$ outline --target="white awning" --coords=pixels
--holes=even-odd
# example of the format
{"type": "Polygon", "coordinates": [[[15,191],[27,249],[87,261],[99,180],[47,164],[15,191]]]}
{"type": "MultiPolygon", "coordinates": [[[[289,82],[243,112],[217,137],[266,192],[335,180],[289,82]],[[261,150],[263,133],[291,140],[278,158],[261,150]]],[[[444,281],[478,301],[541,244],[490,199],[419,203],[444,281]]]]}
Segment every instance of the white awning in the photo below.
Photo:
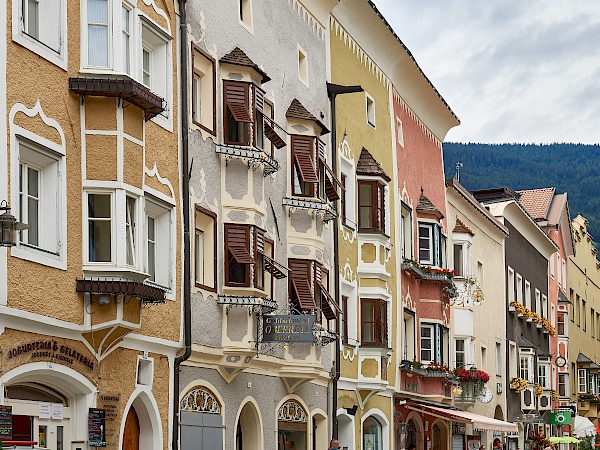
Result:
{"type": "Polygon", "coordinates": [[[577,415],[574,419],[574,423],[573,430],[572,434],[577,437],[583,437],[596,435],[596,427],[588,418],[581,416],[577,415]]]}
{"type": "Polygon", "coordinates": [[[475,430],[482,431],[493,431],[511,433],[518,433],[518,426],[515,424],[469,412],[449,409],[425,405],[417,404],[415,405],[406,405],[407,409],[419,410],[425,413],[432,413],[442,415],[450,420],[459,421],[465,423],[472,423],[475,430]]]}

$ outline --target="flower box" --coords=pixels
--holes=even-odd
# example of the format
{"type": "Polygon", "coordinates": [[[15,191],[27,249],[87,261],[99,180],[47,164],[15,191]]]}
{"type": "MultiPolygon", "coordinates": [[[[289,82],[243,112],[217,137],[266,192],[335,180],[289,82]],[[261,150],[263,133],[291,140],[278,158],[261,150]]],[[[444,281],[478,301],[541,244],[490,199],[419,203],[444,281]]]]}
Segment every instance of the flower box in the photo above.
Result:
{"type": "Polygon", "coordinates": [[[519,317],[520,318],[524,316],[523,314],[519,313],[517,313],[517,317],[519,317]]]}
{"type": "Polygon", "coordinates": [[[542,324],[538,324],[540,323],[536,324],[536,328],[539,329],[543,328],[542,324]]]}
{"type": "Polygon", "coordinates": [[[533,318],[530,317],[526,319],[526,322],[531,323],[533,322],[533,318]]]}
{"type": "Polygon", "coordinates": [[[508,311],[511,312],[515,312],[516,310],[517,309],[513,306],[509,306],[508,311]]]}
{"type": "Polygon", "coordinates": [[[549,331],[545,329],[543,329],[543,333],[548,334],[549,334],[549,331]]]}

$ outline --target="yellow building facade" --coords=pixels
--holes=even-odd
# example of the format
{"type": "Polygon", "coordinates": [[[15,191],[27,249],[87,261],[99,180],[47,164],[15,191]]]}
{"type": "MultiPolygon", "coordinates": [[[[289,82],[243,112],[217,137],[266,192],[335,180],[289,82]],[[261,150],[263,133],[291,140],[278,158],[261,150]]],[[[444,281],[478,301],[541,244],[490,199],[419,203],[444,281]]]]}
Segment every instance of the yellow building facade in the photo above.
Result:
{"type": "Polygon", "coordinates": [[[42,2],[7,1],[0,17],[1,38],[0,83],[1,112],[4,119],[0,136],[6,159],[0,166],[0,199],[11,207],[10,213],[29,227],[18,234],[15,247],[0,249],[0,406],[13,423],[3,440],[29,442],[54,450],[81,449],[104,442],[107,448],[167,449],[171,432],[169,416],[173,389],[171,383],[174,359],[180,344],[181,233],[177,101],[177,19],[172,2],[136,2],[51,0],[42,2]],[[90,426],[89,417],[96,419],[98,427],[90,426]]]}

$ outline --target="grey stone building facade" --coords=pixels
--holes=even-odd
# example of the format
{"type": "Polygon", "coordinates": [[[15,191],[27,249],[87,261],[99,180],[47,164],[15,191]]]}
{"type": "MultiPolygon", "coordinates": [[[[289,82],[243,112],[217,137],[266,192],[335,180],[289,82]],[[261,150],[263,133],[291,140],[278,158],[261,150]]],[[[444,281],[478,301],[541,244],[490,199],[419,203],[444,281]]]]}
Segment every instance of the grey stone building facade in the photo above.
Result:
{"type": "Polygon", "coordinates": [[[299,449],[326,448],[330,437],[331,377],[333,350],[330,320],[336,316],[333,294],[332,218],[336,215],[333,205],[338,195],[337,182],[330,169],[329,112],[326,85],[329,14],[333,1],[320,2],[228,0],[216,2],[196,1],[186,3],[191,61],[188,76],[191,96],[189,142],[192,219],[192,355],[180,368],[180,449],[197,448],[197,441],[216,449],[299,449]],[[274,315],[292,315],[300,319],[316,316],[313,343],[263,342],[263,320],[274,315]]]}

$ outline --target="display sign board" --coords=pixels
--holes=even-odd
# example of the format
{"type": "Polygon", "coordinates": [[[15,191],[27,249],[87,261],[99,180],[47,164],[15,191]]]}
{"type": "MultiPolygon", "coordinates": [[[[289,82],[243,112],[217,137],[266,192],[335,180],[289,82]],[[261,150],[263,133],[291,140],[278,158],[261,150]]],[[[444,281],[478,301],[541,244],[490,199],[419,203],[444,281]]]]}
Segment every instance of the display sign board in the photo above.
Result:
{"type": "Polygon", "coordinates": [[[0,441],[8,440],[8,441],[12,440],[12,406],[4,406],[0,405],[0,441]]]}
{"type": "Polygon", "coordinates": [[[103,409],[91,408],[90,407],[88,415],[88,439],[90,447],[106,447],[105,411],[103,409]]]}
{"type": "Polygon", "coordinates": [[[312,330],[316,320],[316,315],[303,315],[271,315],[263,316],[263,331],[262,342],[312,342],[316,339],[312,330]]]}
{"type": "Polygon", "coordinates": [[[105,438],[107,443],[107,447],[118,449],[120,433],[120,423],[118,411],[120,408],[120,394],[104,392],[98,395],[96,406],[104,410],[105,412],[105,438]]]}
{"type": "Polygon", "coordinates": [[[550,424],[555,425],[566,425],[571,423],[571,412],[558,412],[554,413],[550,413],[550,424]]]}

